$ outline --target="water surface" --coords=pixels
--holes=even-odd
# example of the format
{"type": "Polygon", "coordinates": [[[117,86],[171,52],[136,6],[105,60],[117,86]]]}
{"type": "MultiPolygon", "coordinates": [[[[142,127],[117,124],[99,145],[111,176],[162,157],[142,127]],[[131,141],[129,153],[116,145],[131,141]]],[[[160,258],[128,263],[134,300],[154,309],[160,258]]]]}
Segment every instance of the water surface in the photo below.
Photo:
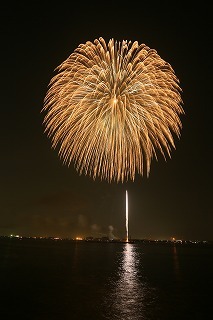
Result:
{"type": "Polygon", "coordinates": [[[0,263],[1,303],[0,314],[2,319],[12,319],[17,318],[35,320],[68,320],[107,319],[116,320],[179,320],[207,320],[212,318],[213,252],[213,247],[206,245],[182,245],[114,243],[77,242],[45,240],[11,240],[0,241],[0,263]]]}

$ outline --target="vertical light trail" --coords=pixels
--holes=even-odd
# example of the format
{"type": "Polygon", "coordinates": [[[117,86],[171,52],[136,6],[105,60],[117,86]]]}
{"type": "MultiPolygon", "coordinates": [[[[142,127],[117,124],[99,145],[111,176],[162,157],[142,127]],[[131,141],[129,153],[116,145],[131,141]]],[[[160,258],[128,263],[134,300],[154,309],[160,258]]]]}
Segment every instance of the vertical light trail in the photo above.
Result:
{"type": "Polygon", "coordinates": [[[129,238],[128,233],[128,193],[126,189],[126,242],[128,242],[128,236],[129,238]]]}

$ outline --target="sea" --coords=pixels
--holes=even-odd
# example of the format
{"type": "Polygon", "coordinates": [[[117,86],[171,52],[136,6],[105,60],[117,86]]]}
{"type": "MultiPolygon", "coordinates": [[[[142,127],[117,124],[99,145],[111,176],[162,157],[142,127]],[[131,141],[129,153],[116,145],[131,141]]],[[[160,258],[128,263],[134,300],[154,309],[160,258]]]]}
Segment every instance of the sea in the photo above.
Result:
{"type": "Polygon", "coordinates": [[[5,320],[13,319],[32,320],[138,320],[204,320],[213,319],[213,245],[206,243],[202,244],[190,243],[186,244],[174,243],[140,243],[80,241],[19,239],[0,238],[0,319],[5,320]]]}

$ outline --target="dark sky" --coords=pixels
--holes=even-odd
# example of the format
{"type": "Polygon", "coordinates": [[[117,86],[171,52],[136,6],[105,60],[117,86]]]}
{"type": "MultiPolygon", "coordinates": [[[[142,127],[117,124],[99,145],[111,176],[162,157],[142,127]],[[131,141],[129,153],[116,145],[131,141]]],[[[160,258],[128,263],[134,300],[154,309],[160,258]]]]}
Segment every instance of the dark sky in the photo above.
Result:
{"type": "Polygon", "coordinates": [[[1,101],[1,129],[1,200],[0,235],[18,234],[25,236],[52,236],[67,237],[108,235],[110,231],[117,237],[125,238],[125,189],[129,191],[129,232],[132,238],[168,239],[172,237],[187,239],[213,240],[212,179],[212,76],[212,22],[210,7],[183,7],[177,2],[171,6],[132,3],[128,6],[123,2],[107,1],[84,5],[79,3],[75,7],[66,2],[60,1],[49,6],[38,5],[36,1],[31,1],[29,6],[19,2],[17,7],[2,8],[1,13],[2,29],[1,27],[2,50],[5,56],[1,62],[2,79],[5,86],[1,101]],[[181,118],[183,125],[181,139],[176,141],[176,150],[172,150],[172,158],[166,161],[160,155],[158,163],[153,159],[149,178],[137,176],[135,182],[121,183],[111,183],[95,180],[87,176],[79,176],[73,166],[66,167],[59,158],[56,151],[52,149],[50,141],[44,133],[42,107],[48,84],[54,73],[54,69],[69,56],[78,45],[88,40],[92,41],[101,36],[108,42],[111,37],[117,40],[136,40],[156,50],[163,59],[171,64],[180,82],[185,113],[181,118]]]}

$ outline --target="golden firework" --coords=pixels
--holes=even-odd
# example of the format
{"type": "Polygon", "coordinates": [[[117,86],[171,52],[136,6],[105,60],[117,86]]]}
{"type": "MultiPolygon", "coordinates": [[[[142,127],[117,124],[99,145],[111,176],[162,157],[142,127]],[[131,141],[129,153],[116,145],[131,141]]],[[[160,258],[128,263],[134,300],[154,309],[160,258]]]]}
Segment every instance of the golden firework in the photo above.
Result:
{"type": "Polygon", "coordinates": [[[163,155],[166,161],[166,155],[171,156],[171,146],[175,148],[173,134],[179,138],[182,125],[179,116],[184,113],[182,106],[181,91],[178,80],[170,64],[164,61],[158,54],[156,50],[151,49],[144,44],[139,45],[138,42],[125,41],[119,42],[112,39],[107,44],[103,38],[95,39],[93,43],[89,41],[84,44],[80,44],[64,62],[55,69],[59,72],[50,81],[49,88],[45,97],[42,111],[47,111],[44,119],[45,131],[51,139],[53,148],[59,147],[59,155],[68,166],[73,162],[78,172],[110,181],[117,181],[134,180],[136,173],[149,175],[151,162],[153,155],[157,160],[157,149],[163,155]]]}

